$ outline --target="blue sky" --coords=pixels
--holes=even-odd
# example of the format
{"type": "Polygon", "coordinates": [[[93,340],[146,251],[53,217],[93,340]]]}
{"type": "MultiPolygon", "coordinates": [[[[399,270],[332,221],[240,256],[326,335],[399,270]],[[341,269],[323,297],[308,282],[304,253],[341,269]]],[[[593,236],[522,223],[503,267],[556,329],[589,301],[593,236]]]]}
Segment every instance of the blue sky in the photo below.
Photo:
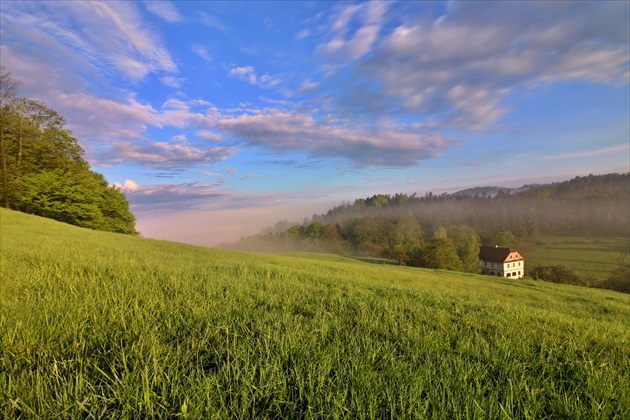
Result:
{"type": "Polygon", "coordinates": [[[519,186],[526,183],[558,181],[581,175],[628,171],[630,162],[629,1],[476,2],[259,2],[149,1],[143,2],[1,1],[1,62],[22,84],[20,95],[41,100],[66,118],[93,168],[126,192],[143,236],[211,246],[256,232],[281,220],[298,221],[345,201],[380,193],[441,193],[482,185],[519,186]]]}

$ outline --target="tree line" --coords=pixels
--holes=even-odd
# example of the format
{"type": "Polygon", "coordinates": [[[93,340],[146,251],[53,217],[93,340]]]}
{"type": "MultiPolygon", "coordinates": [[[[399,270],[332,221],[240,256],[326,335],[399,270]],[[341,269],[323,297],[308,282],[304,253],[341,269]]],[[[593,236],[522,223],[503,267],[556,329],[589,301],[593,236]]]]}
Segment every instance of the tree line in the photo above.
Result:
{"type": "Polygon", "coordinates": [[[0,206],[57,220],[78,226],[99,230],[130,234],[137,234],[134,215],[129,211],[129,204],[124,194],[119,188],[109,185],[102,174],[92,171],[83,157],[84,152],[77,140],[67,128],[65,119],[55,111],[38,101],[17,96],[17,90],[20,84],[2,65],[0,74],[0,206]]]}
{"type": "Polygon", "coordinates": [[[423,196],[402,194],[379,194],[339,205],[300,224],[279,221],[274,228],[251,237],[242,239],[232,247],[245,250],[285,252],[292,251],[328,252],[346,255],[385,258],[402,265],[443,269],[475,273],[479,271],[478,249],[482,244],[515,247],[524,240],[544,234],[581,235],[630,235],[630,174],[613,173],[605,175],[589,175],[558,183],[539,185],[527,185],[515,190],[501,189],[495,194],[480,193],[428,194],[423,196]]]}

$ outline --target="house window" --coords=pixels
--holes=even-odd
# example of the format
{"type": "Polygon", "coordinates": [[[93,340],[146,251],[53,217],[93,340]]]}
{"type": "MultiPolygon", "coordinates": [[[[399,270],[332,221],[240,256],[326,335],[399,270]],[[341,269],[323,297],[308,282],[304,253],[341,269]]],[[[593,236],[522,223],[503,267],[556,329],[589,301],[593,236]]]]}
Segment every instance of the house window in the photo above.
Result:
{"type": "Polygon", "coordinates": [[[507,273],[507,276],[505,277],[511,277],[511,273],[507,273]]]}

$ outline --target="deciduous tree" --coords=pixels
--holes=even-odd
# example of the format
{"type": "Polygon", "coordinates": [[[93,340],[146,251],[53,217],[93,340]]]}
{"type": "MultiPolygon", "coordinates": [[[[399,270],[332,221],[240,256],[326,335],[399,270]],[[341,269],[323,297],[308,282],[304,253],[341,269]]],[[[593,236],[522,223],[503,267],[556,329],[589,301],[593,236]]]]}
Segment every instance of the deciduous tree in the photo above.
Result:
{"type": "Polygon", "coordinates": [[[1,122],[0,126],[1,194],[0,203],[5,206],[84,227],[115,232],[135,234],[135,218],[129,210],[129,203],[120,189],[110,186],[103,176],[90,170],[89,165],[83,158],[84,153],[78,141],[66,127],[64,118],[40,102],[15,96],[18,83],[2,66],[0,73],[1,122]]]}

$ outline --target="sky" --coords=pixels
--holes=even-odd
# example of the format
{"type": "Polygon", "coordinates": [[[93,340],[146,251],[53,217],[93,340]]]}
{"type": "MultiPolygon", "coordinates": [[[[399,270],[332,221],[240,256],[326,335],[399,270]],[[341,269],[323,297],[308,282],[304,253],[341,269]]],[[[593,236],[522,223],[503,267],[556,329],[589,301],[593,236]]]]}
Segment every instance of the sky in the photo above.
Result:
{"type": "Polygon", "coordinates": [[[244,1],[1,1],[0,63],[22,83],[18,95],[39,100],[65,117],[92,168],[125,192],[142,236],[213,247],[253,234],[282,220],[301,222],[336,205],[376,194],[451,192],[475,186],[515,186],[566,180],[576,176],[629,171],[630,162],[630,1],[510,1],[266,2],[244,1]]]}

